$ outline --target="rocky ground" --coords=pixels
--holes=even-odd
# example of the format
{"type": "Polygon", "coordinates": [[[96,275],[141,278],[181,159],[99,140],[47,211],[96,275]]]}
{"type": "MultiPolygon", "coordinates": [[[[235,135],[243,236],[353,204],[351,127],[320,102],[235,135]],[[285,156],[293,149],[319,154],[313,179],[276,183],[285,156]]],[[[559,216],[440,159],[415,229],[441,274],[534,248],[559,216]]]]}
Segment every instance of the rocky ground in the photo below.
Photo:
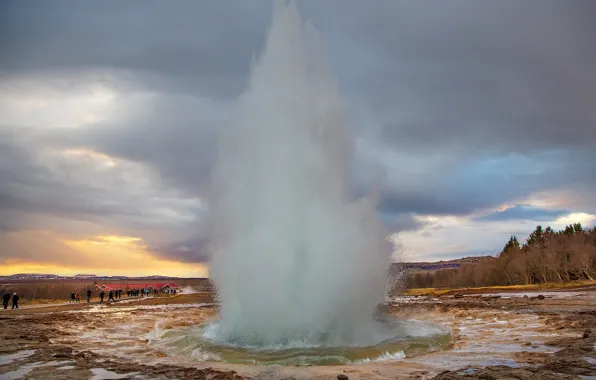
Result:
{"type": "MultiPolygon", "coordinates": [[[[485,297],[485,300],[470,298],[464,300],[452,299],[444,299],[429,307],[439,308],[443,313],[454,313],[461,316],[470,312],[475,315],[484,310],[499,312],[511,312],[516,314],[537,316],[545,325],[538,330],[553,335],[551,339],[543,343],[552,348],[553,353],[533,352],[514,352],[513,357],[520,367],[502,366],[469,366],[453,370],[446,370],[430,378],[439,380],[482,379],[486,380],[509,379],[527,380],[536,379],[554,380],[559,379],[596,379],[596,301],[576,298],[562,299],[515,298],[511,299],[491,298],[485,297]]],[[[533,347],[535,343],[529,337],[521,346],[533,347]]],[[[412,378],[424,378],[419,375],[412,378]]]]}
{"type": "Polygon", "coordinates": [[[206,308],[199,312],[185,307],[212,302],[211,294],[200,294],[135,301],[123,301],[109,306],[65,305],[49,308],[25,308],[0,312],[0,379],[218,379],[275,378],[298,379],[302,378],[335,379],[339,375],[354,379],[596,379],[596,299],[590,291],[587,296],[578,295],[560,298],[484,297],[471,295],[433,299],[422,297],[397,300],[384,307],[383,312],[448,325],[453,331],[454,341],[451,350],[395,361],[348,366],[296,368],[269,368],[227,365],[223,363],[175,360],[162,353],[148,352],[146,341],[142,339],[118,341],[115,326],[122,322],[135,324],[140,336],[151,331],[153,315],[170,320],[165,327],[191,325],[216,314],[217,308],[206,308]],[[118,354],[126,348],[127,355],[118,354]]]}
{"type": "MultiPolygon", "coordinates": [[[[83,326],[88,329],[94,329],[94,322],[103,319],[102,314],[86,313],[72,313],[89,307],[83,304],[62,305],[49,310],[45,308],[22,308],[18,311],[5,311],[0,316],[0,379],[117,379],[145,378],[150,379],[186,379],[235,380],[244,378],[232,370],[219,370],[208,367],[198,368],[162,364],[158,366],[146,365],[134,361],[105,356],[94,352],[94,346],[86,350],[68,342],[69,330],[76,331],[75,326],[83,326]]],[[[139,304],[143,306],[211,302],[211,297],[208,293],[166,298],[152,298],[141,300],[136,299],[104,306],[110,308],[123,308],[139,304]]]]}

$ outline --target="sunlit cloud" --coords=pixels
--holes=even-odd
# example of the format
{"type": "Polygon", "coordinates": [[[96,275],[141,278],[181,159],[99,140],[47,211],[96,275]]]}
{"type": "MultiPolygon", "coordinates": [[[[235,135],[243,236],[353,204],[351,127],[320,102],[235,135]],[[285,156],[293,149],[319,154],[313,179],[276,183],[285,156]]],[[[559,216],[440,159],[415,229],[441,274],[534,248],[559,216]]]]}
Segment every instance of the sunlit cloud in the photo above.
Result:
{"type": "MultiPolygon", "coordinates": [[[[420,229],[413,231],[407,231],[397,234],[393,237],[402,244],[404,252],[401,256],[401,260],[418,261],[428,261],[458,258],[463,256],[482,255],[495,255],[500,252],[510,236],[515,235],[523,242],[537,225],[549,226],[556,230],[561,230],[567,225],[573,223],[581,223],[588,228],[596,223],[596,215],[583,212],[572,212],[560,217],[554,217],[549,220],[526,218],[530,213],[522,213],[520,218],[495,219],[487,218],[487,212],[480,212],[476,214],[463,217],[451,216],[420,216],[416,218],[425,222],[420,229]]],[[[505,212],[516,207],[499,207],[497,212],[505,212]]],[[[544,215],[549,215],[548,211],[544,215]]]]}
{"type": "Polygon", "coordinates": [[[96,152],[90,149],[78,148],[71,149],[67,149],[63,150],[64,155],[68,157],[76,158],[84,160],[89,160],[98,163],[102,164],[108,167],[113,167],[118,166],[119,160],[112,157],[108,155],[102,153],[96,152]]]}
{"type": "Polygon", "coordinates": [[[119,96],[118,91],[107,83],[103,83],[91,77],[86,82],[84,78],[74,83],[66,74],[62,77],[54,75],[27,79],[22,77],[0,82],[0,111],[3,121],[11,124],[37,127],[42,128],[70,128],[81,127],[97,123],[109,118],[118,102],[119,96]]]}
{"type": "Polygon", "coordinates": [[[520,203],[523,203],[546,209],[575,208],[583,209],[582,208],[596,207],[594,203],[594,193],[591,188],[584,188],[580,187],[572,188],[553,189],[548,191],[543,191],[532,194],[525,198],[520,200],[520,203]]]}
{"type": "Polygon", "coordinates": [[[101,275],[123,275],[134,276],[159,274],[172,276],[195,277],[203,277],[207,275],[207,267],[203,264],[191,264],[169,259],[158,258],[148,251],[143,239],[138,237],[112,235],[91,237],[83,239],[72,240],[51,232],[29,231],[0,235],[0,241],[7,250],[12,253],[12,257],[1,259],[0,274],[7,274],[32,271],[69,275],[83,272],[101,275]]]}
{"type": "Polygon", "coordinates": [[[444,215],[418,215],[414,218],[422,223],[434,225],[432,224],[447,226],[445,225],[454,226],[461,225],[466,222],[468,218],[464,216],[444,215]]]}
{"type": "Polygon", "coordinates": [[[491,210],[493,212],[502,212],[507,210],[515,206],[515,204],[504,204],[502,205],[496,207],[491,210]]]}
{"type": "Polygon", "coordinates": [[[592,215],[587,213],[579,212],[575,212],[559,218],[554,221],[558,225],[567,225],[577,223],[585,224],[589,224],[596,221],[596,215],[592,215]]]}

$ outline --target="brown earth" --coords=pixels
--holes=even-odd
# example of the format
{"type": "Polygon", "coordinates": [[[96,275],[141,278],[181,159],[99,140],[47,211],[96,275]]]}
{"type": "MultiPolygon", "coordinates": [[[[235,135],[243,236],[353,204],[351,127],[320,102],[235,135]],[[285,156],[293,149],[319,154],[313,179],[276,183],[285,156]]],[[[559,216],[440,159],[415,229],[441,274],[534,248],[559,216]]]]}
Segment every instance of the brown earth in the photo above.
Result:
{"type": "MultiPolygon", "coordinates": [[[[85,303],[56,306],[50,309],[43,307],[22,308],[17,310],[8,310],[0,315],[0,355],[12,354],[26,350],[36,350],[33,354],[26,358],[26,363],[53,362],[63,362],[68,369],[57,371],[50,366],[37,366],[25,375],[25,379],[80,379],[91,378],[93,368],[101,368],[122,375],[135,373],[151,379],[166,378],[186,379],[235,380],[245,379],[234,371],[217,370],[210,367],[202,368],[185,367],[172,365],[149,366],[129,361],[123,362],[114,358],[107,358],[88,350],[75,350],[68,345],[52,343],[51,339],[69,336],[62,327],[70,325],[85,324],[92,330],[92,316],[79,313],[64,313],[67,311],[82,310],[91,306],[85,303]]],[[[118,302],[109,304],[110,308],[124,308],[133,305],[138,306],[198,303],[212,302],[212,295],[208,293],[198,293],[191,295],[129,300],[131,302],[118,302]]],[[[0,378],[9,373],[23,367],[23,360],[0,366],[0,378]]]]}
{"type": "MultiPolygon", "coordinates": [[[[147,364],[116,355],[107,356],[81,344],[77,339],[78,326],[88,330],[100,329],[114,322],[112,314],[106,315],[91,309],[97,305],[78,304],[0,311],[0,357],[34,349],[30,355],[7,363],[0,362],[0,378],[12,376],[19,370],[26,370],[22,378],[31,379],[91,379],[96,369],[103,369],[127,378],[172,379],[215,379],[278,378],[297,379],[301,378],[334,379],[341,373],[352,379],[437,379],[441,380],[470,379],[564,379],[584,379],[588,376],[596,376],[596,299],[579,297],[566,299],[494,298],[478,298],[468,297],[455,299],[451,296],[435,300],[419,298],[419,302],[395,303],[383,308],[383,312],[406,317],[412,316],[432,318],[443,317],[453,322],[454,350],[469,345],[460,335],[463,330],[459,321],[470,319],[487,319],[494,314],[505,323],[509,319],[515,323],[526,315],[538,318],[541,324],[535,331],[552,335],[552,339],[544,343],[552,348],[552,353],[527,351],[511,354],[520,367],[498,365],[480,366],[463,366],[443,370],[435,358],[450,359],[451,351],[423,356],[421,361],[382,362],[350,366],[270,369],[256,370],[246,367],[236,367],[213,362],[195,362],[190,366],[180,365],[173,361],[169,364],[147,364]]],[[[214,300],[209,292],[165,298],[154,298],[116,303],[105,306],[107,310],[128,310],[132,317],[146,315],[146,310],[129,310],[139,306],[171,305],[173,311],[165,311],[176,317],[163,328],[196,324],[199,319],[215,315],[217,308],[208,309],[200,316],[175,311],[176,306],[200,303],[209,303],[214,300]]],[[[522,345],[530,348],[537,345],[530,335],[522,345]]],[[[140,356],[145,342],[138,341],[140,356]]],[[[491,332],[487,330],[484,337],[489,340],[491,332]]]]}
{"type": "MultiPolygon", "coordinates": [[[[440,380],[461,380],[465,379],[506,380],[512,379],[525,380],[542,379],[547,380],[586,379],[586,376],[596,376],[596,301],[581,299],[529,299],[523,298],[501,299],[488,299],[482,301],[476,298],[466,301],[452,300],[446,300],[438,307],[444,312],[475,310],[485,308],[529,313],[539,315],[543,320],[549,331],[566,332],[575,332],[575,337],[554,339],[545,343],[557,351],[550,355],[539,353],[525,353],[517,355],[517,361],[532,364],[532,367],[514,368],[506,366],[490,366],[483,368],[468,367],[449,371],[444,371],[431,379],[440,380]]],[[[531,341],[525,344],[531,346],[531,341]]]]}

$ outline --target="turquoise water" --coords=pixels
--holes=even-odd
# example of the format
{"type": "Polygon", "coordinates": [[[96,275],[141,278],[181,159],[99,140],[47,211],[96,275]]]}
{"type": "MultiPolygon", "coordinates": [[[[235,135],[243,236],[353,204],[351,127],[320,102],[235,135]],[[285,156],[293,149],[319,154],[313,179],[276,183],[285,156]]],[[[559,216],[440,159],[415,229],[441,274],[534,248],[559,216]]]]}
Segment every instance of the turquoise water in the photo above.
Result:
{"type": "Polygon", "coordinates": [[[442,327],[418,321],[390,320],[376,323],[379,340],[376,344],[365,346],[345,346],[307,345],[296,341],[276,346],[263,346],[225,342],[219,342],[213,334],[217,329],[217,324],[208,324],[177,329],[163,330],[157,329],[151,333],[150,345],[173,357],[184,357],[204,361],[220,361],[241,364],[266,365],[281,365],[302,366],[356,364],[377,361],[398,360],[448,348],[452,342],[450,331],[442,327]]]}

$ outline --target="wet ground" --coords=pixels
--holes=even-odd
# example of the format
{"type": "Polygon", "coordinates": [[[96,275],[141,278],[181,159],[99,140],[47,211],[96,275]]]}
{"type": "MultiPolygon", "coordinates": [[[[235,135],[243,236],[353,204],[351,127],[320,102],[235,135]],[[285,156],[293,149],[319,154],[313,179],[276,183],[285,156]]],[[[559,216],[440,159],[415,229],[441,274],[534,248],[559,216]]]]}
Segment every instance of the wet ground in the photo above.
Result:
{"type": "Polygon", "coordinates": [[[0,312],[0,379],[242,379],[335,379],[340,373],[351,379],[596,379],[596,292],[588,289],[574,292],[552,292],[540,294],[511,294],[469,295],[457,298],[398,297],[384,305],[381,314],[430,323],[449,328],[452,334],[452,344],[446,349],[423,354],[392,352],[365,360],[356,365],[316,366],[261,366],[224,363],[192,344],[182,341],[174,345],[163,338],[170,332],[191,328],[217,316],[217,306],[208,293],[120,302],[108,305],[64,305],[40,308],[25,308],[0,312]]]}

